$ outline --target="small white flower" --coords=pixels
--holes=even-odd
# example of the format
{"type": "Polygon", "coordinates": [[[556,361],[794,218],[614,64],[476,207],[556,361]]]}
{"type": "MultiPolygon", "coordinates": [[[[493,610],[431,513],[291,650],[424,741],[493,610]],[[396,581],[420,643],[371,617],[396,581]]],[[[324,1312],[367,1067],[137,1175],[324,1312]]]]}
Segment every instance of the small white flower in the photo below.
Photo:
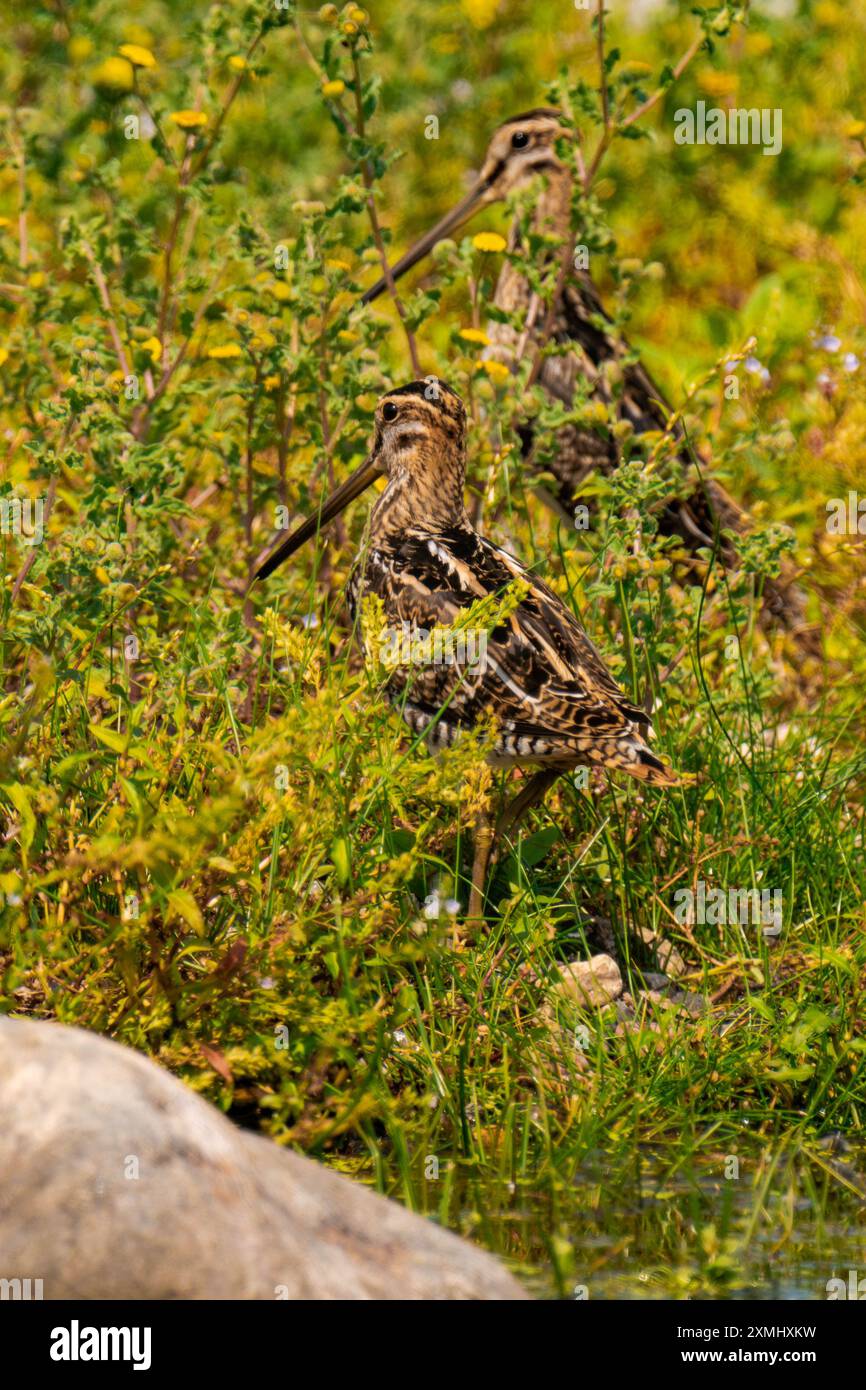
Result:
{"type": "Polygon", "coordinates": [[[859,359],[854,352],[847,352],[844,357],[842,364],[845,371],[849,373],[857,372],[860,364],[859,359]]]}
{"type": "Polygon", "coordinates": [[[818,338],[817,343],[818,347],[828,352],[833,353],[837,352],[841,345],[841,341],[834,333],[825,333],[818,338]]]}

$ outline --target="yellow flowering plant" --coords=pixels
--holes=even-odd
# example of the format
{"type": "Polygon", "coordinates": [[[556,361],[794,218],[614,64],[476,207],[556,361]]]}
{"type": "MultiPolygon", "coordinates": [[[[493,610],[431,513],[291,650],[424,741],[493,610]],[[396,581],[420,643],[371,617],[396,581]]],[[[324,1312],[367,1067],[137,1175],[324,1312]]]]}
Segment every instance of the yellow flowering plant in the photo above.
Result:
{"type": "MultiPolygon", "coordinates": [[[[864,560],[860,476],[866,407],[863,329],[866,19],[857,6],[663,6],[634,26],[627,7],[496,0],[279,8],[271,2],[129,5],[4,7],[1,44],[0,365],[3,686],[0,700],[0,1010],[97,1030],[152,1056],[243,1123],[367,1179],[504,1255],[543,1292],[571,1295],[585,1267],[605,1292],[684,1298],[764,1289],[769,1246],[776,1278],[798,1292],[817,1259],[856,1266],[857,1185],[824,1145],[859,1141],[864,1106],[862,717],[864,560]],[[505,794],[504,774],[485,762],[495,724],[485,707],[469,738],[435,758],[384,700],[387,664],[363,661],[364,642],[379,650],[383,612],[370,604],[353,632],[344,587],[364,540],[368,504],[361,499],[263,587],[250,584],[258,561],[366,457],[381,392],[414,379],[451,384],[468,409],[467,514],[498,547],[523,559],[581,622],[633,708],[653,716],[658,742],[693,779],[663,798],[583,768],[500,847],[484,932],[465,929],[474,819],[505,794]],[[554,152],[571,189],[561,224],[543,220],[550,167],[466,223],[368,306],[360,298],[465,191],[497,125],[515,112],[553,106],[562,113],[554,152]],[[784,109],[783,152],[675,142],[677,111],[751,104],[784,109]],[[740,568],[719,566],[726,517],[705,545],[660,524],[670,505],[710,476],[748,505],[754,529],[735,540],[740,568]],[[675,915],[675,894],[699,883],[785,887],[780,932],[675,915]],[[789,555],[806,596],[810,648],[767,622],[766,586],[789,555]],[[616,955],[622,988],[615,1002],[587,1005],[562,974],[568,961],[616,955]],[[628,409],[641,371],[658,380],[666,405],[649,425],[628,409]],[[719,1155],[737,1154],[761,1180],[719,1189],[719,1155]],[[579,481],[571,498],[561,490],[566,448],[579,481]],[[564,286],[583,314],[556,321],[564,286]]],[[[466,607],[457,630],[507,631],[523,593],[515,586],[466,607]]],[[[424,658],[456,631],[434,627],[424,658]]]]}

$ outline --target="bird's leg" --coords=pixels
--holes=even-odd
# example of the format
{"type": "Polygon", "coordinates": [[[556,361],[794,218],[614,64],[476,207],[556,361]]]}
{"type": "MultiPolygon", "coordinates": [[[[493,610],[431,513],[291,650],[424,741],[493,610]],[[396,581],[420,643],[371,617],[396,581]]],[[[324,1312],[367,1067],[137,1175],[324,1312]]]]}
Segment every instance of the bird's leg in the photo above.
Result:
{"type": "Polygon", "coordinates": [[[481,919],[483,914],[483,901],[485,884],[492,854],[502,838],[511,832],[531,807],[543,798],[549,788],[561,774],[562,769],[544,769],[527,779],[522,789],[512,800],[501,814],[494,829],[487,813],[482,811],[476,822],[475,835],[475,850],[472,874],[472,884],[468,912],[469,919],[481,919]]]}
{"type": "Polygon", "coordinates": [[[552,768],[541,770],[528,779],[522,789],[513,799],[505,809],[497,822],[494,839],[498,841],[513,830],[530,808],[544,797],[547,791],[560,776],[563,769],[552,768]]]}
{"type": "Polygon", "coordinates": [[[484,891],[487,872],[493,841],[493,827],[487,809],[480,811],[476,819],[474,838],[474,854],[468,914],[469,920],[482,919],[484,891]]]}

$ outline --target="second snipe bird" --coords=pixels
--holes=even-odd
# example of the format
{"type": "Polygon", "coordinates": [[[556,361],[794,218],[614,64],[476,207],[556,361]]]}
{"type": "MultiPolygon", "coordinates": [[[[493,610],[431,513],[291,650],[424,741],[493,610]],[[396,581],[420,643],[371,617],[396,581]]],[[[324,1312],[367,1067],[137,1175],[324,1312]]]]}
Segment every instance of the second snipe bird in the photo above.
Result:
{"type": "MultiPolygon", "coordinates": [[[[508,252],[494,293],[496,316],[488,325],[489,352],[514,371],[523,355],[556,343],[557,351],[539,360],[538,382],[549,397],[571,408],[579,382],[584,382],[591,397],[609,404],[637,435],[665,429],[670,412],[662,391],[614,328],[587,269],[574,269],[558,275],[551,311],[545,307],[521,261],[529,253],[518,218],[509,233],[508,252]]],[[[535,207],[532,233],[552,236],[534,267],[534,272],[561,262],[560,244],[569,240],[572,172],[558,150],[573,137],[555,108],[539,108],[508,119],[493,134],[479,174],[470,191],[391,266],[390,276],[394,282],[425,258],[438,242],[451,235],[480,210],[505,199],[537,178],[543,182],[535,207]]],[[[685,553],[693,557],[713,547],[716,523],[721,527],[720,560],[731,569],[738,567],[737,549],[727,533],[746,534],[751,526],[742,508],[718,480],[708,475],[668,501],[658,518],[661,533],[678,537],[685,553]]],[[[591,472],[611,473],[620,462],[620,448],[612,431],[570,423],[560,426],[541,466],[556,478],[556,507],[571,518],[591,472]]],[[[805,626],[804,601],[789,563],[784,563],[781,579],[764,581],[763,609],[787,628],[800,634],[805,626]]],[[[537,432],[531,419],[518,427],[528,471],[537,471],[537,432]]],[[[364,293],[361,302],[372,303],[387,287],[383,277],[364,293]]],[[[693,461],[685,440],[679,437],[679,458],[687,475],[693,461]]]]}
{"type": "Polygon", "coordinates": [[[469,917],[481,917],[484,883],[493,840],[506,832],[563,771],[592,763],[662,786],[674,785],[679,779],[647,746],[648,715],[626,699],[571,610],[519,561],[475,531],[465,510],[466,414],[460,397],[443,383],[415,382],[387,393],[377,404],[373,445],[363,465],[267,557],[256,576],[262,580],[336,516],[383,472],[389,481],[372,509],[368,535],[348,582],[348,601],[353,620],[357,622],[364,597],[375,594],[381,600],[385,624],[392,631],[426,633],[453,626],[478,599],[513,597],[471,660],[462,660],[456,645],[445,661],[401,659],[388,676],[387,695],[414,733],[424,735],[432,749],[441,749],[492,716],[494,732],[491,762],[538,769],[504,812],[494,831],[486,819],[477,828],[469,917]]]}

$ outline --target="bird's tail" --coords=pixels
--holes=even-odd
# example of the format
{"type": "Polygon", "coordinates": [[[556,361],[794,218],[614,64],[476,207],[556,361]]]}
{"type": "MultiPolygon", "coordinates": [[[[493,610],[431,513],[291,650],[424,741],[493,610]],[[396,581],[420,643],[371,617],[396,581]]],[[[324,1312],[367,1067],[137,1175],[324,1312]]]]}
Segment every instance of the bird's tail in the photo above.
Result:
{"type": "Polygon", "coordinates": [[[676,786],[685,785],[690,779],[687,774],[682,774],[664,763],[651,752],[643,743],[633,747],[631,759],[623,766],[634,777],[651,785],[660,786],[676,786]]]}
{"type": "Polygon", "coordinates": [[[675,786],[687,784],[691,779],[688,774],[681,774],[666,764],[652,752],[640,735],[632,731],[615,737],[613,749],[609,750],[607,765],[613,769],[621,769],[637,779],[654,786],[675,786]]]}

